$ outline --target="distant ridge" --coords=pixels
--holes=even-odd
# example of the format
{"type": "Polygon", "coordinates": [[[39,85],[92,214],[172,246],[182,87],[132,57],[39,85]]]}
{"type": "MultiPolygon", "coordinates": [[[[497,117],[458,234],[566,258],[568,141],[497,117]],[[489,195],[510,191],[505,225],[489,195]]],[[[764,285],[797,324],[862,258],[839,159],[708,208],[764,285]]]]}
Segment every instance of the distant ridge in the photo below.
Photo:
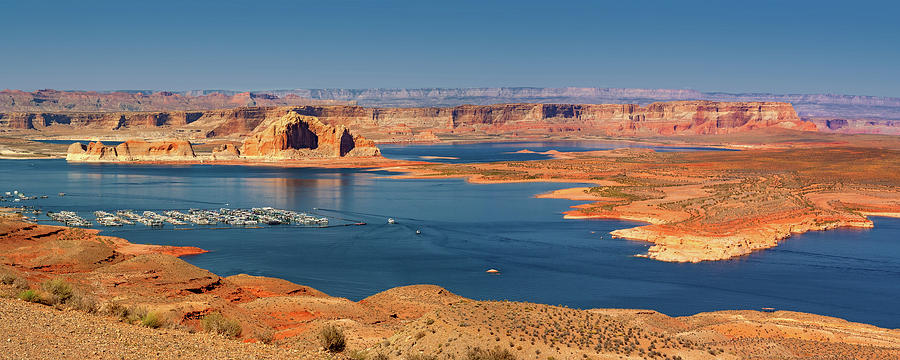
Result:
{"type": "Polygon", "coordinates": [[[119,112],[123,111],[134,112],[193,110],[206,110],[253,106],[269,107],[274,106],[335,105],[347,104],[347,102],[327,100],[314,100],[291,94],[279,96],[263,92],[231,92],[225,93],[216,91],[201,95],[194,95],[165,91],[127,90],[105,92],[89,91],[61,91],[48,89],[31,92],[16,90],[0,90],[0,112],[119,112]]]}
{"type": "Polygon", "coordinates": [[[510,103],[577,104],[636,104],[644,106],[653,102],[687,100],[704,100],[728,102],[749,102],[758,101],[791,103],[800,117],[813,121],[823,130],[846,132],[888,133],[895,134],[900,133],[900,98],[854,95],[826,94],[788,94],[703,92],[685,89],[600,88],[584,87],[545,88],[534,87],[499,87],[493,88],[343,89],[291,89],[244,92],[206,89],[182,91],[123,90],[105,92],[40,90],[33,92],[10,90],[0,91],[0,112],[120,111],[206,110],[247,106],[283,106],[355,104],[368,107],[450,107],[462,105],[486,105],[510,103]]]}

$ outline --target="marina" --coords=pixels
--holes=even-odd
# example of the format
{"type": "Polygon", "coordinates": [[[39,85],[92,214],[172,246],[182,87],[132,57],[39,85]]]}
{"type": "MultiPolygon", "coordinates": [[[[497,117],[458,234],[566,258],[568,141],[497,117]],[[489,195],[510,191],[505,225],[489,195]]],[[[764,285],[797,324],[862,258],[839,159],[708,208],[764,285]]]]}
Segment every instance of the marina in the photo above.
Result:
{"type": "Polygon", "coordinates": [[[82,227],[91,227],[95,224],[106,227],[118,227],[139,224],[152,228],[162,228],[168,226],[202,226],[225,225],[232,227],[251,227],[285,225],[311,227],[325,227],[329,225],[328,217],[317,216],[306,213],[268,207],[259,207],[248,209],[233,209],[229,208],[209,209],[190,209],[186,211],[172,210],[138,212],[134,210],[126,209],[111,211],[98,210],[93,212],[94,218],[93,222],[72,211],[63,210],[54,212],[47,211],[48,220],[62,223],[67,226],[82,227]]]}

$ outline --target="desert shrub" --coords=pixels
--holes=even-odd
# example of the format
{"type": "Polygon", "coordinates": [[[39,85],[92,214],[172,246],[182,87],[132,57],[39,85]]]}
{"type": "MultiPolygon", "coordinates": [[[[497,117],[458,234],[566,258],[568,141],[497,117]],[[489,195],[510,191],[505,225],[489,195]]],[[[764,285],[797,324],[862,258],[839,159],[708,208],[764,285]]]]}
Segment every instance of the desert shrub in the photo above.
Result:
{"type": "Polygon", "coordinates": [[[270,330],[271,329],[267,329],[265,330],[258,330],[254,332],[254,338],[261,342],[265,344],[270,344],[274,342],[274,331],[270,330]]]}
{"type": "Polygon", "coordinates": [[[90,313],[95,313],[99,310],[99,306],[97,302],[94,298],[81,294],[76,294],[71,297],[66,303],[70,308],[90,313]]]}
{"type": "Polygon", "coordinates": [[[426,320],[426,325],[432,325],[434,322],[434,320],[430,318],[426,320]]]}
{"type": "Polygon", "coordinates": [[[42,283],[42,289],[48,293],[49,297],[49,302],[52,304],[57,304],[65,302],[72,297],[73,293],[72,287],[63,279],[55,278],[42,283]]]}
{"type": "Polygon", "coordinates": [[[378,353],[372,357],[372,360],[389,360],[389,358],[386,354],[380,353],[378,353]]]}
{"type": "Polygon", "coordinates": [[[205,331],[224,335],[228,337],[236,337],[240,336],[242,329],[240,324],[238,321],[224,317],[221,313],[215,312],[205,315],[201,320],[202,324],[205,331]]]}
{"type": "Polygon", "coordinates": [[[17,289],[28,290],[28,280],[26,280],[22,278],[15,278],[17,279],[13,281],[13,286],[17,289]]]}
{"type": "Polygon", "coordinates": [[[155,311],[150,311],[145,314],[141,319],[141,325],[146,327],[153,328],[158,328],[164,325],[165,321],[162,315],[155,311]]]}
{"type": "Polygon", "coordinates": [[[128,308],[118,303],[114,302],[108,302],[102,307],[101,312],[108,315],[116,317],[121,319],[125,319],[128,314],[128,308]]]}
{"type": "Polygon", "coordinates": [[[498,347],[492,350],[487,350],[476,347],[477,348],[472,349],[467,353],[466,358],[468,360],[514,360],[517,358],[509,351],[498,347]]]}
{"type": "Polygon", "coordinates": [[[41,297],[39,293],[37,291],[33,290],[26,290],[19,293],[18,298],[21,300],[29,302],[39,302],[41,301],[41,297]]]}
{"type": "Polygon", "coordinates": [[[342,352],[345,348],[346,345],[345,340],[345,336],[343,332],[340,328],[333,325],[327,325],[320,330],[319,335],[321,344],[327,351],[334,352],[342,352]]]}
{"type": "Polygon", "coordinates": [[[16,279],[19,277],[15,275],[10,273],[2,273],[4,274],[0,274],[0,283],[4,284],[5,285],[13,285],[16,279]]]}
{"type": "Polygon", "coordinates": [[[124,319],[128,322],[133,324],[135,323],[142,322],[149,312],[147,308],[143,306],[133,305],[128,307],[124,319]]]}
{"type": "Polygon", "coordinates": [[[13,282],[12,284],[15,288],[24,290],[28,289],[28,281],[23,278],[21,278],[17,277],[13,282]]]}

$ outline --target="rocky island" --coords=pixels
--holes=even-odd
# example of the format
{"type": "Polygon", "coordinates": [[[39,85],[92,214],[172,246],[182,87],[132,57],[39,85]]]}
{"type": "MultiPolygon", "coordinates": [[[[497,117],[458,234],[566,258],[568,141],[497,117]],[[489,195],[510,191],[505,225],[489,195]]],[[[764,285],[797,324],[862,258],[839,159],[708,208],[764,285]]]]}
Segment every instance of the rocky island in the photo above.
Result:
{"type": "Polygon", "coordinates": [[[245,139],[239,149],[229,142],[215,147],[210,156],[200,157],[195,154],[191,143],[185,140],[173,140],[150,142],[142,140],[128,140],[116,146],[106,146],[98,141],[84,145],[78,142],[71,144],[67,150],[66,159],[72,162],[200,162],[234,161],[261,162],[279,160],[295,160],[354,157],[380,157],[380,152],[373,142],[352,132],[341,124],[336,127],[325,124],[314,117],[301,115],[295,112],[290,112],[270,125],[264,124],[259,126],[260,130],[256,131],[245,139]]]}

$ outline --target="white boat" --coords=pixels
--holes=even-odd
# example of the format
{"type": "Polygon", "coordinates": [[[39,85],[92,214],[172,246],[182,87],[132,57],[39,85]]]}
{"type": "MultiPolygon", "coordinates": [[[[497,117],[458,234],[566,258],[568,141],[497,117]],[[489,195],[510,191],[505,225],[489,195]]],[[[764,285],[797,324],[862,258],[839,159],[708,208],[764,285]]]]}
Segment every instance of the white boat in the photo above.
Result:
{"type": "Polygon", "coordinates": [[[392,218],[388,218],[387,222],[389,223],[387,224],[395,224],[395,220],[392,218]]]}

